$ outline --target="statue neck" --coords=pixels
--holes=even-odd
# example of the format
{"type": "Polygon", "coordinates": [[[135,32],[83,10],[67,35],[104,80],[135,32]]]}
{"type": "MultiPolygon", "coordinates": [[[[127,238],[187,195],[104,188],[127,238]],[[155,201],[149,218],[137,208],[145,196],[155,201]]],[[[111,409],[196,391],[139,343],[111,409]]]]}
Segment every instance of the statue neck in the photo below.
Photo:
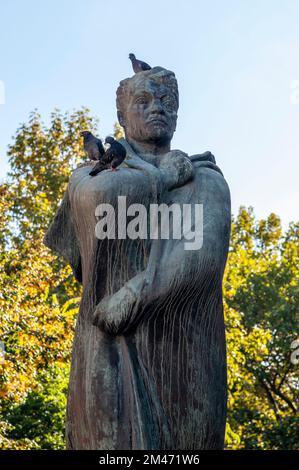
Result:
{"type": "Polygon", "coordinates": [[[158,143],[144,142],[140,143],[131,138],[127,138],[127,141],[132,148],[143,160],[156,166],[156,163],[159,157],[160,156],[165,154],[170,151],[170,141],[165,144],[158,143]]]}

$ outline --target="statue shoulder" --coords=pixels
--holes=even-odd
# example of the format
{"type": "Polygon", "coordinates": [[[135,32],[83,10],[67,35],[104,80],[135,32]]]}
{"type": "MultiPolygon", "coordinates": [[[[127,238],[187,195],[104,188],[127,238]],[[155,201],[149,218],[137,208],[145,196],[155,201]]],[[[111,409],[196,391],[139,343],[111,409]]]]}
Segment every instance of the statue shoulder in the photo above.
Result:
{"type": "Polygon", "coordinates": [[[201,154],[196,154],[189,156],[194,168],[202,169],[206,168],[214,171],[219,174],[223,177],[223,174],[220,168],[217,166],[215,156],[209,151],[207,151],[201,154]]]}
{"type": "Polygon", "coordinates": [[[227,182],[221,170],[216,163],[216,159],[212,153],[208,151],[202,154],[193,155],[189,157],[192,162],[194,170],[196,176],[199,180],[202,185],[203,179],[208,182],[208,187],[213,191],[221,195],[221,197],[230,202],[230,190],[227,182]]]}

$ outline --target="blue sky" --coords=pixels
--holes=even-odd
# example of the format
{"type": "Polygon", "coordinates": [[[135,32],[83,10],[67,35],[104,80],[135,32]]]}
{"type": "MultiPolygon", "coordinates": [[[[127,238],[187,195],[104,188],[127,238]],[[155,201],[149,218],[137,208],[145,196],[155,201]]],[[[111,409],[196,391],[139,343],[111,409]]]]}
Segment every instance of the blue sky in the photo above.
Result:
{"type": "Polygon", "coordinates": [[[0,178],[4,178],[7,168],[6,149],[19,124],[27,120],[30,112],[37,107],[46,122],[52,110],[57,107],[64,111],[86,106],[100,119],[100,134],[104,136],[112,132],[113,124],[116,120],[115,93],[119,81],[132,74],[128,57],[129,51],[153,65],[161,65],[174,71],[178,79],[180,92],[180,105],[178,126],[172,148],[179,148],[191,154],[211,149],[231,188],[233,213],[242,204],[253,206],[258,217],[265,217],[272,211],[281,216],[284,226],[290,221],[299,219],[299,94],[291,86],[299,87],[299,1],[254,0],[250,1],[196,0],[107,1],[99,0],[47,0],[43,2],[35,0],[0,0],[0,80],[5,84],[5,104],[0,104],[0,178]]]}

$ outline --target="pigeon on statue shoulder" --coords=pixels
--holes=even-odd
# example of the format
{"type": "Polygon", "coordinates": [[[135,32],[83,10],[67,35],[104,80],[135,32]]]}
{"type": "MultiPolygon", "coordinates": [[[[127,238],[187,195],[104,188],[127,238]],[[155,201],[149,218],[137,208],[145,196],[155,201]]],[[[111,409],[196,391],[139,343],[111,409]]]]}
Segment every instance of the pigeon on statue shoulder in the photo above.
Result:
{"type": "Polygon", "coordinates": [[[84,147],[84,149],[86,153],[90,160],[96,161],[100,160],[103,155],[105,154],[105,150],[103,146],[102,141],[96,137],[89,131],[82,131],[80,135],[83,137],[84,147]]]}
{"type": "Polygon", "coordinates": [[[103,157],[98,161],[93,169],[89,174],[91,176],[95,176],[100,172],[106,169],[110,169],[112,171],[117,171],[117,167],[123,162],[126,157],[126,150],[124,146],[120,142],[116,141],[113,137],[109,136],[105,138],[105,144],[109,144],[110,146],[106,151],[103,157]]]}

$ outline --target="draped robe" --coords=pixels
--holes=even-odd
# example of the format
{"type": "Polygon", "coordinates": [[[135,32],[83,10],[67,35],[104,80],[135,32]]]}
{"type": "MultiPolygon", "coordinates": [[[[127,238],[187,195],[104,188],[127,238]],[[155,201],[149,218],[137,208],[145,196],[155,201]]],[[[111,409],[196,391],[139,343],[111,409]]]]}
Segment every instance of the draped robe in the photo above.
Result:
{"type": "Polygon", "coordinates": [[[67,449],[223,449],[227,400],[225,335],[222,298],[222,279],[228,250],[230,226],[230,198],[228,186],[214,160],[208,161],[197,155],[188,158],[177,150],[162,156],[157,167],[140,158],[123,139],[127,151],[127,159],[117,172],[104,171],[95,177],[89,177],[90,165],[81,166],[72,173],[63,201],[45,237],[45,244],[68,261],[76,277],[83,284],[83,292],[75,331],[68,396],[66,432],[67,449]],[[118,195],[127,196],[127,204],[140,203],[148,207],[152,203],[203,204],[203,244],[200,250],[184,250],[184,240],[132,240],[128,239],[100,240],[95,237],[95,209],[101,203],[109,203],[116,207],[118,195]]]}

